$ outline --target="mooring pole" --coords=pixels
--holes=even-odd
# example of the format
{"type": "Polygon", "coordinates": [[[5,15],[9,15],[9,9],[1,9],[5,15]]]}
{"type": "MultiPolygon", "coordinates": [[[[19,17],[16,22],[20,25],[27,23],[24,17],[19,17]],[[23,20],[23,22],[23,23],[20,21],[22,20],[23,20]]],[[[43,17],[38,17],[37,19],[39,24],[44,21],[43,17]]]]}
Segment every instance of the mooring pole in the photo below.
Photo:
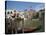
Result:
{"type": "Polygon", "coordinates": [[[24,17],[22,20],[22,31],[24,34],[24,17]]]}

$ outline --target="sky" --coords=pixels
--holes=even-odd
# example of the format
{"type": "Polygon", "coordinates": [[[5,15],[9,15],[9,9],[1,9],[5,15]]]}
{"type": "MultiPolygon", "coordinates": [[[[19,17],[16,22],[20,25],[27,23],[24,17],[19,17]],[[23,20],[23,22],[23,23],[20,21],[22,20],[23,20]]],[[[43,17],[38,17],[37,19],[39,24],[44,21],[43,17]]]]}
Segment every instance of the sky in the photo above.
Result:
{"type": "Polygon", "coordinates": [[[7,10],[12,10],[12,9],[20,11],[24,11],[26,9],[32,9],[37,11],[43,8],[45,8],[45,4],[44,3],[40,3],[30,2],[26,2],[14,1],[7,1],[6,6],[7,6],[7,10]]]}

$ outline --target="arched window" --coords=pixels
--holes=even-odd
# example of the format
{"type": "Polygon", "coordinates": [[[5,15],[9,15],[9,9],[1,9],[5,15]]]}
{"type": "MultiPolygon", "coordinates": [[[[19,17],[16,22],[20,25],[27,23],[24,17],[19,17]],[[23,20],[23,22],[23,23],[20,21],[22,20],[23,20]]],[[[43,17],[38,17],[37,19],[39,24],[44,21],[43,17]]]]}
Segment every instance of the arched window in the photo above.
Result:
{"type": "Polygon", "coordinates": [[[16,10],[13,11],[16,12],[16,10]]]}
{"type": "Polygon", "coordinates": [[[9,14],[9,11],[6,13],[9,14]]]}
{"type": "Polygon", "coordinates": [[[12,15],[12,10],[11,13],[12,15]]]}

